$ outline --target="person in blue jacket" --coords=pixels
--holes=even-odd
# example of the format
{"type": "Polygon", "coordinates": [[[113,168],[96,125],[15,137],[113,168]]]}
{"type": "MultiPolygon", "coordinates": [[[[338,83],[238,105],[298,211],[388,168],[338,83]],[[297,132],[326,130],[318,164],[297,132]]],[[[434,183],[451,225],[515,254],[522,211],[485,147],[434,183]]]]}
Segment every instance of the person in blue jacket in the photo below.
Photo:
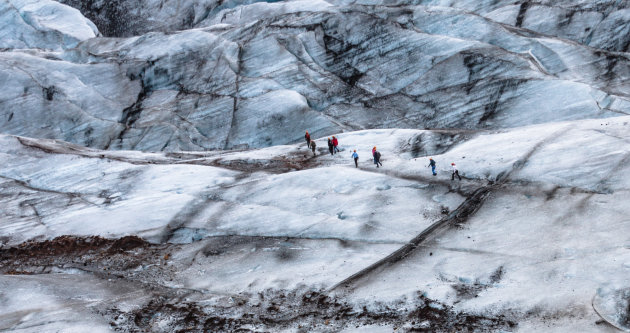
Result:
{"type": "Polygon", "coordinates": [[[358,161],[359,157],[356,151],[356,148],[351,156],[354,160],[355,166],[355,168],[358,168],[358,161]]]}
{"type": "Polygon", "coordinates": [[[429,160],[429,165],[427,165],[431,167],[433,176],[436,176],[437,174],[435,170],[436,166],[436,162],[431,158],[429,158],[430,162],[429,160]]]}

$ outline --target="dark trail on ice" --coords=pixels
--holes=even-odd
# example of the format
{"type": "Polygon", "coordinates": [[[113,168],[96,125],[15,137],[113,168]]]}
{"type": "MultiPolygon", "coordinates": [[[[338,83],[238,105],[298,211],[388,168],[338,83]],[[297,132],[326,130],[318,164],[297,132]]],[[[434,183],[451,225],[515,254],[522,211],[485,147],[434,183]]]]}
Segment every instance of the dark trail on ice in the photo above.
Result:
{"type": "Polygon", "coordinates": [[[417,249],[425,240],[443,231],[449,227],[459,225],[465,222],[480,209],[493,191],[501,187],[507,182],[511,175],[517,172],[523,168],[531,156],[550,140],[555,139],[571,129],[567,127],[552,134],[532,147],[527,153],[513,164],[511,169],[507,172],[500,173],[496,178],[495,182],[477,189],[470,195],[466,199],[459,207],[447,216],[432,224],[403,246],[392,253],[369,266],[361,270],[331,287],[328,291],[343,290],[351,290],[356,283],[371,274],[383,271],[387,267],[392,265],[402,260],[417,249]]]}

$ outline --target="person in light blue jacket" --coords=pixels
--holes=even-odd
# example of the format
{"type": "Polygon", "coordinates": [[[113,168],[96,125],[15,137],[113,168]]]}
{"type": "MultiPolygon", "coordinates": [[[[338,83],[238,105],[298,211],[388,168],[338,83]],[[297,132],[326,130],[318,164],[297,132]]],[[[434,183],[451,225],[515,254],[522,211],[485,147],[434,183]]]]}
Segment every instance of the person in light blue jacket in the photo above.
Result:
{"type": "Polygon", "coordinates": [[[359,157],[356,151],[356,148],[351,156],[354,160],[355,164],[355,168],[358,168],[358,161],[359,157]]]}

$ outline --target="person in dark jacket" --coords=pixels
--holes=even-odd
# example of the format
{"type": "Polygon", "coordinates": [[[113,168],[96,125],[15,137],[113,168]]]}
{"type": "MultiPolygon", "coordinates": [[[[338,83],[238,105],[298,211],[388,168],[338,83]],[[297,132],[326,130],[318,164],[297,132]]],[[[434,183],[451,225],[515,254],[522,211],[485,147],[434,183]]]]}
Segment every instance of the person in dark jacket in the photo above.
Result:
{"type": "Polygon", "coordinates": [[[331,138],[328,138],[328,146],[330,154],[333,155],[334,153],[334,146],[332,142],[331,138]]]}
{"type": "Polygon", "coordinates": [[[334,150],[334,152],[339,152],[338,145],[338,139],[334,136],[333,135],[332,139],[334,150]]]}
{"type": "Polygon", "coordinates": [[[382,166],[382,163],[380,161],[381,157],[381,153],[379,151],[375,150],[374,153],[374,161],[378,169],[379,165],[382,166]]]}
{"type": "Polygon", "coordinates": [[[359,157],[356,151],[356,148],[351,156],[354,160],[355,166],[355,168],[358,168],[358,161],[359,157]]]}
{"type": "Polygon", "coordinates": [[[312,151],[314,156],[316,155],[316,143],[314,140],[310,142],[310,147],[312,151]]]}
{"type": "Polygon", "coordinates": [[[427,165],[431,167],[433,176],[436,176],[437,174],[435,170],[436,166],[436,162],[431,158],[429,158],[430,162],[429,160],[429,165],[427,165]]]}
{"type": "Polygon", "coordinates": [[[310,147],[311,140],[310,135],[308,131],[306,131],[305,135],[305,139],[307,144],[307,148],[311,148],[310,147]]]}

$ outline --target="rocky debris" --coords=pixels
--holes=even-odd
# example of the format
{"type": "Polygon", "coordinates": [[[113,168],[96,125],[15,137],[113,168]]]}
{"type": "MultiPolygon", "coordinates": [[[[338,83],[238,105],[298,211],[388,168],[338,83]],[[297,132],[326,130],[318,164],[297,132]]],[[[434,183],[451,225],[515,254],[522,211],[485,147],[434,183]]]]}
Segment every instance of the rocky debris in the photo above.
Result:
{"type": "Polygon", "coordinates": [[[357,329],[363,326],[372,325],[387,327],[404,332],[428,332],[476,331],[491,332],[515,329],[517,324],[501,315],[494,317],[487,317],[454,311],[453,308],[427,298],[420,294],[413,300],[401,300],[387,304],[380,303],[359,305],[349,303],[342,297],[330,297],[321,291],[304,289],[290,291],[276,290],[266,290],[257,294],[241,294],[225,296],[229,301],[220,306],[205,306],[198,303],[172,303],[163,298],[156,298],[147,303],[141,308],[131,312],[121,312],[115,308],[108,311],[107,315],[117,319],[112,325],[116,329],[133,330],[148,330],[158,332],[185,332],[190,331],[241,332],[296,330],[301,333],[316,330],[325,332],[345,329],[357,329]]]}
{"type": "Polygon", "coordinates": [[[295,290],[281,290],[269,289],[256,293],[245,292],[225,295],[206,294],[201,290],[189,290],[167,287],[165,277],[172,275],[170,268],[171,253],[182,245],[162,245],[150,244],[134,236],[112,239],[97,237],[62,236],[42,242],[31,241],[13,247],[0,249],[0,273],[8,275],[59,274],[74,268],[102,279],[117,279],[118,283],[135,283],[150,292],[151,297],[142,300],[142,304],[132,309],[116,307],[106,301],[91,308],[109,321],[112,329],[126,331],[177,332],[200,331],[224,332],[296,329],[300,331],[318,329],[326,331],[373,325],[395,327],[407,332],[424,331],[442,332],[461,331],[495,331],[514,328],[517,323],[501,315],[494,317],[458,312],[452,307],[427,298],[420,293],[413,300],[404,299],[388,303],[358,303],[340,295],[332,296],[321,290],[314,290],[305,286],[295,290]]]}
{"type": "Polygon", "coordinates": [[[141,265],[146,265],[161,261],[159,253],[169,247],[152,245],[135,236],[129,236],[116,239],[107,239],[97,236],[89,237],[67,236],[60,236],[51,240],[41,241],[30,241],[11,247],[0,249],[0,272],[4,274],[37,274],[49,272],[53,266],[62,269],[68,269],[72,268],[95,273],[107,275],[125,272],[141,265]]]}

